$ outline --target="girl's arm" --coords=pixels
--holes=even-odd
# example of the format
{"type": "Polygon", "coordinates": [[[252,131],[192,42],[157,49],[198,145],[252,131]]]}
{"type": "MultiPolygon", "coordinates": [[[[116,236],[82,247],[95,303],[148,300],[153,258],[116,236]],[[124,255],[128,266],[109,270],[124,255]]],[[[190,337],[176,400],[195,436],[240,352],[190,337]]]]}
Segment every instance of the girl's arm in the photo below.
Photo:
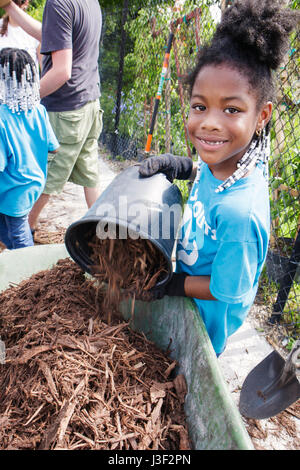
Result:
{"type": "Polygon", "coordinates": [[[209,288],[210,282],[210,276],[186,276],[184,283],[184,291],[186,296],[203,300],[217,300],[212,295],[209,288]]]}
{"type": "Polygon", "coordinates": [[[210,286],[211,276],[191,276],[184,273],[174,273],[169,283],[165,285],[159,287],[155,287],[152,289],[153,299],[151,300],[159,299],[163,298],[165,295],[170,296],[179,296],[195,298],[202,300],[216,300],[216,298],[211,294],[210,290],[210,286]]]}
{"type": "Polygon", "coordinates": [[[19,24],[20,27],[25,30],[28,34],[32,36],[41,42],[42,34],[42,24],[37,20],[36,20],[26,13],[13,2],[12,2],[5,6],[5,10],[10,17],[19,24]]]}
{"type": "Polygon", "coordinates": [[[40,71],[42,68],[42,54],[40,53],[41,45],[42,44],[39,44],[36,50],[36,52],[38,63],[40,67],[40,71]]]}

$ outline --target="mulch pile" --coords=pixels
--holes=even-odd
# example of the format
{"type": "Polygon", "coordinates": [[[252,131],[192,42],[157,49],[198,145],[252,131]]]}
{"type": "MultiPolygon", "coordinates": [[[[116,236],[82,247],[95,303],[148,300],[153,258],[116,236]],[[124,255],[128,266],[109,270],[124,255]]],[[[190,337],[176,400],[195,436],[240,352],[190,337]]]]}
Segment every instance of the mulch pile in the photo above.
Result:
{"type": "Polygon", "coordinates": [[[39,228],[35,231],[33,238],[34,238],[34,242],[36,245],[51,244],[57,244],[64,243],[64,238],[66,230],[64,228],[60,228],[55,231],[50,232],[50,231],[39,228]]]}
{"type": "Polygon", "coordinates": [[[107,316],[103,293],[97,284],[86,278],[81,270],[73,261],[66,259],[58,262],[52,269],[40,272],[17,285],[13,285],[0,295],[0,322],[1,340],[5,342],[6,350],[5,364],[0,364],[0,449],[101,449],[167,450],[190,449],[183,408],[186,389],[184,376],[171,377],[176,365],[143,336],[132,331],[124,320],[112,315],[110,324],[103,320],[107,316]]]}
{"type": "Polygon", "coordinates": [[[273,425],[269,428],[265,426],[266,420],[245,419],[245,422],[247,431],[252,439],[256,450],[265,450],[264,443],[269,439],[274,440],[282,438],[283,433],[290,437],[290,442],[285,449],[290,450],[300,450],[299,430],[294,419],[293,418],[300,419],[300,400],[297,401],[285,410],[277,415],[270,418],[267,420],[273,425]]]}
{"type": "Polygon", "coordinates": [[[105,282],[108,286],[105,300],[107,309],[116,311],[121,299],[128,296],[142,300],[151,300],[151,289],[160,281],[166,278],[168,271],[167,263],[161,252],[147,239],[109,239],[101,240],[95,236],[89,244],[92,248],[92,253],[91,258],[93,262],[92,271],[94,276],[100,283],[105,282]]]}

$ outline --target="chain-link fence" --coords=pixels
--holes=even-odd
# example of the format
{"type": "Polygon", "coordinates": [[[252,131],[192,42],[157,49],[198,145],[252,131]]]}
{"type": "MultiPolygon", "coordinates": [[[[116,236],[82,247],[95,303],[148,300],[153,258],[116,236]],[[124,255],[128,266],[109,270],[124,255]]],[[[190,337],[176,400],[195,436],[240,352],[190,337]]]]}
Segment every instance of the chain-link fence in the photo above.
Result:
{"type": "MultiPolygon", "coordinates": [[[[101,102],[104,110],[104,127],[101,137],[102,150],[114,159],[142,159],[150,153],[156,154],[170,152],[179,155],[194,156],[194,150],[188,142],[186,127],[189,100],[182,80],[195,63],[197,53],[202,44],[210,39],[221,17],[222,11],[232,2],[224,0],[220,1],[199,0],[134,1],[124,0],[122,8],[111,6],[103,8],[104,24],[101,46],[100,62],[102,94],[101,102]]],[[[300,220],[299,197],[299,147],[300,127],[299,123],[300,83],[298,76],[299,52],[299,35],[293,33],[289,53],[278,74],[278,93],[273,118],[270,170],[270,194],[272,225],[270,246],[264,274],[261,279],[265,302],[270,312],[269,322],[276,324],[279,319],[288,329],[291,337],[299,336],[300,329],[300,314],[299,310],[300,292],[300,243],[299,228],[300,220]]],[[[181,190],[188,192],[188,188],[182,185],[181,190]]],[[[289,5],[296,9],[296,1],[289,5]]]]}
{"type": "Polygon", "coordinates": [[[299,110],[300,100],[299,61],[300,57],[299,50],[299,33],[292,36],[289,52],[278,74],[278,89],[273,118],[272,141],[272,157],[270,161],[270,185],[271,219],[272,225],[270,247],[267,260],[267,273],[271,282],[276,284],[272,286],[276,294],[273,305],[271,321],[275,322],[281,319],[290,323],[299,334],[300,328],[300,315],[299,311],[300,291],[300,207],[299,202],[300,186],[300,131],[299,110]]]}

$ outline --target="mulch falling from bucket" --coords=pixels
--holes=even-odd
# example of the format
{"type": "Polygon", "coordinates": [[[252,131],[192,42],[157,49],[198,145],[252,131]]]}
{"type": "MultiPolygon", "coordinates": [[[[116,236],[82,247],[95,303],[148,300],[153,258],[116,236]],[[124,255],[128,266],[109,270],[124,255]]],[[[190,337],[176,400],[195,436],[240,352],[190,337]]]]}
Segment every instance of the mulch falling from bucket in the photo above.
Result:
{"type": "Polygon", "coordinates": [[[143,336],[132,331],[124,320],[114,316],[110,325],[103,321],[103,296],[92,281],[87,279],[76,264],[67,259],[59,261],[52,269],[40,272],[17,285],[13,285],[0,295],[0,324],[1,338],[6,344],[6,359],[4,364],[0,364],[0,449],[92,449],[177,450],[190,448],[187,434],[183,404],[186,391],[185,380],[181,375],[171,380],[171,373],[176,364],[143,336]]]}
{"type": "Polygon", "coordinates": [[[91,268],[93,275],[98,281],[107,283],[106,305],[108,309],[116,311],[122,297],[133,297],[142,300],[151,300],[151,290],[158,282],[163,280],[167,277],[168,271],[167,263],[162,253],[149,240],[140,238],[136,239],[109,239],[101,240],[95,236],[90,243],[92,250],[91,258],[93,262],[91,268]]]}

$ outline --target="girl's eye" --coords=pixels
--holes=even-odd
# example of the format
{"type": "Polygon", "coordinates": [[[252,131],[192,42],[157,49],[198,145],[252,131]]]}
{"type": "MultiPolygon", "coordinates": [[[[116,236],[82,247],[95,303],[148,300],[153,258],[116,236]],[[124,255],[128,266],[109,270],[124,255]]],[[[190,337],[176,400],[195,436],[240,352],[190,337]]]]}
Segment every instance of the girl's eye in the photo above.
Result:
{"type": "Polygon", "coordinates": [[[227,108],[226,108],[224,112],[230,114],[234,114],[239,113],[239,110],[235,108],[231,107],[227,108]]]}
{"type": "Polygon", "coordinates": [[[206,107],[203,105],[194,105],[193,108],[197,111],[205,111],[206,107]]]}

